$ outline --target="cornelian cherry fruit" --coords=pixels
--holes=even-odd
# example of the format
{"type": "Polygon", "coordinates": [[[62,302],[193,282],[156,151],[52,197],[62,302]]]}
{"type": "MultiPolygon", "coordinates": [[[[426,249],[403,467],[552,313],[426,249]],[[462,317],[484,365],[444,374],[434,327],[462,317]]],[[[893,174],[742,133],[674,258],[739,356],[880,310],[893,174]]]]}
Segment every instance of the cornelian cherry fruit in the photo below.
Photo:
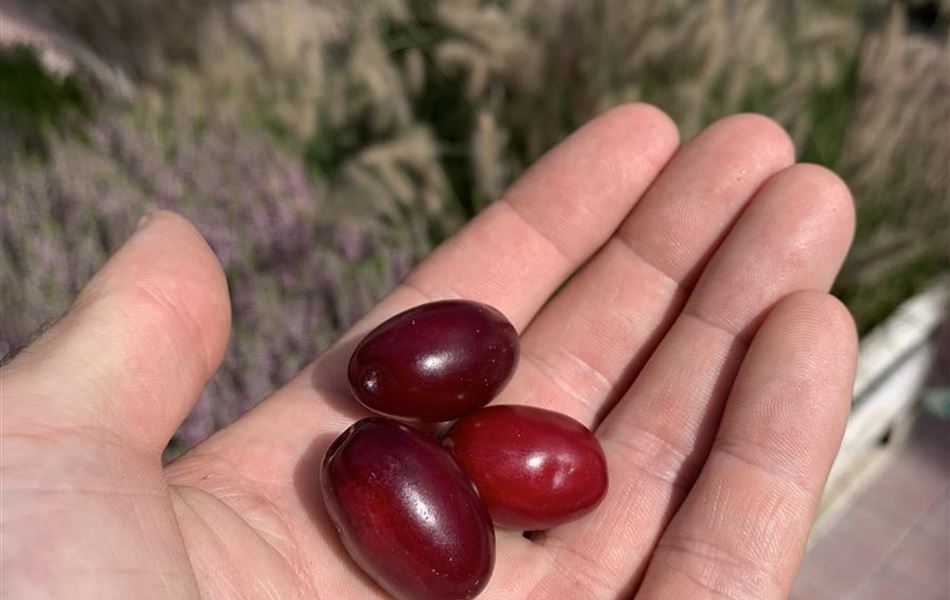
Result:
{"type": "Polygon", "coordinates": [[[511,377],[518,359],[518,336],[516,330],[500,312],[489,306],[470,301],[450,300],[421,305],[396,315],[375,328],[359,343],[349,362],[348,377],[351,389],[358,400],[369,409],[389,416],[432,422],[456,419],[486,404],[498,394],[511,377]]]}
{"type": "Polygon", "coordinates": [[[356,422],[339,436],[328,448],[322,463],[321,483],[326,509],[347,551],[357,564],[385,590],[399,600],[464,600],[472,598],[487,584],[494,565],[495,538],[489,515],[473,484],[444,448],[427,436],[403,424],[381,417],[371,417],[356,422]]]}
{"type": "Polygon", "coordinates": [[[606,460],[600,444],[586,427],[572,418],[556,412],[526,406],[496,405],[483,408],[458,420],[446,433],[443,442],[476,485],[497,526],[521,530],[544,530],[575,519],[593,510],[606,494],[608,483],[606,460]]]}

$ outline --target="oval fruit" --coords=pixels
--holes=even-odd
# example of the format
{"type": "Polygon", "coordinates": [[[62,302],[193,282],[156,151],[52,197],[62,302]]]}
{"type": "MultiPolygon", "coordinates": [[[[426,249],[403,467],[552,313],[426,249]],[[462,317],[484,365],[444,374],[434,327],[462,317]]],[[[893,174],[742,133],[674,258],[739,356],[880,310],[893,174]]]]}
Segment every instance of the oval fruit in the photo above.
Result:
{"type": "Polygon", "coordinates": [[[443,447],[418,431],[390,419],[371,417],[357,422],[341,434],[328,448],[322,464],[321,483],[325,505],[347,551],[357,564],[391,595],[401,600],[434,599],[458,600],[472,598],[485,586],[493,570],[495,538],[489,515],[473,484],[443,447]]]}
{"type": "Polygon", "coordinates": [[[359,401],[371,410],[391,416],[434,422],[452,420],[485,405],[498,394],[511,377],[518,359],[518,337],[515,329],[500,312],[490,306],[468,301],[440,301],[418,306],[390,318],[368,334],[356,348],[349,363],[348,376],[352,391],[359,401]]]}
{"type": "Polygon", "coordinates": [[[591,511],[605,496],[608,484],[606,460],[600,444],[586,426],[567,416],[556,412],[525,406],[497,405],[481,409],[457,421],[446,433],[444,443],[475,483],[497,526],[521,530],[544,530],[577,518],[591,511]]]}

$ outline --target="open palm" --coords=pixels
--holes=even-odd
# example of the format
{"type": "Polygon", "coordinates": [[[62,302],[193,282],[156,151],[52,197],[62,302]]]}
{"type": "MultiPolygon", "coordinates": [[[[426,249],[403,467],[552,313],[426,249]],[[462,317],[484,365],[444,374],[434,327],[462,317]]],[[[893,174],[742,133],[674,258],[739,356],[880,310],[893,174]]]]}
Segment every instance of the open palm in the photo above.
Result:
{"type": "Polygon", "coordinates": [[[379,321],[407,307],[439,298],[467,298],[497,306],[522,332],[522,357],[517,373],[497,402],[549,406],[593,427],[607,454],[612,487],[602,505],[584,519],[527,539],[517,532],[498,532],[496,570],[481,598],[511,599],[706,598],[784,598],[789,591],[848,412],[856,341],[848,312],[827,293],[850,242],[854,218],[848,190],[835,175],[817,166],[795,165],[791,143],[781,128],[761,116],[741,115],[721,120],[680,148],[674,123],[651,106],[633,105],[614,109],[581,129],[539,161],[508,192],[436,251],[329,351],[249,413],[165,468],[161,452],[220,362],[228,337],[230,315],[224,275],[209,248],[187,222],[171,213],[155,213],[92,280],[67,315],[2,370],[3,598],[376,598],[384,595],[346,556],[321,506],[318,471],[324,449],[341,430],[364,414],[346,390],[345,364],[357,339],[379,321]]]}

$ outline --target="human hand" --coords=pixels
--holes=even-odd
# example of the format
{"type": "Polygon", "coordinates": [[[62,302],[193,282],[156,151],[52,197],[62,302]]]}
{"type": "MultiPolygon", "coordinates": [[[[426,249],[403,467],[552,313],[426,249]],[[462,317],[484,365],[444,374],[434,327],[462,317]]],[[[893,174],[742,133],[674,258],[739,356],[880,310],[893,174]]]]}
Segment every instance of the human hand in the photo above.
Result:
{"type": "Polygon", "coordinates": [[[584,127],[540,160],[506,194],[432,254],[330,350],[242,418],[167,466],[161,464],[162,451],[221,360],[231,319],[224,275],[208,246],[187,222],[171,213],[155,213],[91,281],[64,317],[2,369],[3,598],[376,598],[384,595],[347,557],[320,503],[318,465],[329,442],[363,412],[347,390],[345,364],[359,337],[385,318],[412,305],[453,296],[498,306],[522,333],[522,361],[498,402],[552,407],[594,427],[608,458],[611,487],[599,509],[581,520],[527,539],[517,532],[498,531],[496,570],[481,599],[785,598],[794,579],[821,491],[848,415],[856,349],[855,333],[847,310],[826,293],[847,251],[854,223],[849,191],[833,173],[815,166],[794,165],[792,144],[776,124],[750,114],[724,119],[678,149],[676,126],[654,108],[635,104],[612,110],[584,127]]]}

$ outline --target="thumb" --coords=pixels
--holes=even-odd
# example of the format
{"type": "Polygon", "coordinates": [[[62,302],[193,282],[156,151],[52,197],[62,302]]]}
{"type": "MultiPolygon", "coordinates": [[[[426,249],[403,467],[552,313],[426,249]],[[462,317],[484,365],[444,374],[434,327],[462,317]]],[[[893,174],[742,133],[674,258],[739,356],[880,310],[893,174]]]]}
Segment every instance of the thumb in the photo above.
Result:
{"type": "Polygon", "coordinates": [[[230,309],[225,278],[217,259],[196,229],[186,219],[165,210],[147,214],[134,234],[85,287],[73,305],[58,322],[2,369],[5,422],[21,428],[80,427],[105,428],[129,444],[160,453],[222,360],[229,333],[230,309]]]}

